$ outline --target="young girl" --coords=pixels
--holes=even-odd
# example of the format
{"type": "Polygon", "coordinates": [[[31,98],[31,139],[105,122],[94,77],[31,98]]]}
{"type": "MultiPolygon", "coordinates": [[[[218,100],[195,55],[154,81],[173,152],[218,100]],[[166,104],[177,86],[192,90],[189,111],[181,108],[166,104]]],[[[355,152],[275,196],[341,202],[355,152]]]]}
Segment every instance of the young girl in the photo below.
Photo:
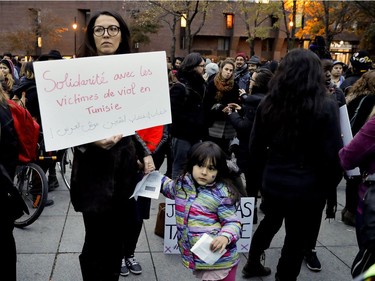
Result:
{"type": "Polygon", "coordinates": [[[178,243],[184,266],[193,270],[194,275],[203,280],[217,280],[234,281],[239,258],[237,251],[236,242],[240,237],[241,225],[236,215],[236,208],[235,204],[239,198],[238,194],[229,179],[229,172],[226,162],[226,156],[219,146],[212,142],[207,141],[193,145],[184,173],[174,181],[165,176],[162,180],[162,193],[167,197],[175,200],[178,243]],[[210,265],[201,260],[195,255],[190,250],[205,232],[213,238],[211,245],[212,252],[220,251],[224,253],[215,264],[210,265]]]}

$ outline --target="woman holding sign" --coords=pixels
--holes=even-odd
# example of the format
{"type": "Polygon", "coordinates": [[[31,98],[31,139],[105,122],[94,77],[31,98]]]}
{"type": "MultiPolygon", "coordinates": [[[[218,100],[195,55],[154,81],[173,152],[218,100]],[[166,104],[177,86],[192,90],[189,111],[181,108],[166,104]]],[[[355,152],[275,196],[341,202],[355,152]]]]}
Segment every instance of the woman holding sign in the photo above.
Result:
{"type": "MultiPolygon", "coordinates": [[[[84,145],[75,148],[74,158],[71,181],[71,198],[75,211],[82,212],[85,228],[85,240],[81,255],[79,257],[83,281],[117,281],[120,275],[121,261],[123,257],[123,242],[129,231],[129,227],[136,218],[136,208],[134,199],[129,199],[133,192],[136,184],[139,179],[139,160],[143,161],[144,169],[146,173],[155,169],[150,152],[141,140],[135,136],[122,137],[122,135],[117,135],[109,138],[84,145]]],[[[93,15],[88,24],[83,45],[80,50],[79,57],[87,57],[130,53],[130,35],[128,27],[120,15],[115,12],[102,11],[93,15]]]]}

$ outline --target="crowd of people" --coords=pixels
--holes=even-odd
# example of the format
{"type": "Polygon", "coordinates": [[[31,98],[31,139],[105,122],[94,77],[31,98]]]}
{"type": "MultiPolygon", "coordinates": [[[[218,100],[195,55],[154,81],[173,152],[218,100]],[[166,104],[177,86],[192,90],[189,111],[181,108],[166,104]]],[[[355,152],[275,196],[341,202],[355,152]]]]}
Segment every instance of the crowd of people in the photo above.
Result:
{"type": "MultiPolygon", "coordinates": [[[[255,197],[254,224],[258,224],[258,210],[265,214],[254,233],[246,264],[242,270],[244,278],[271,275],[271,269],[260,262],[275,235],[285,222],[285,239],[275,273],[276,280],[283,281],[297,280],[304,258],[308,269],[319,272],[322,268],[315,249],[324,209],[328,218],[334,218],[337,206],[336,189],[343,176],[346,181],[346,204],[342,214],[342,222],[356,227],[359,249],[375,244],[362,232],[367,221],[363,216],[363,197],[370,185],[363,183],[362,176],[347,176],[345,170],[360,166],[362,174],[370,175],[375,172],[372,160],[375,95],[375,71],[368,53],[361,51],[353,54],[348,65],[339,61],[334,61],[320,44],[321,40],[316,40],[309,50],[297,48],[290,51],[280,62],[272,61],[263,62],[255,55],[248,57],[243,52],[216,62],[195,52],[182,57],[175,57],[168,70],[172,123],[141,130],[130,136],[118,135],[75,147],[71,179],[71,200],[75,211],[82,213],[85,230],[85,240],[79,259],[83,281],[116,281],[120,275],[142,274],[142,267],[135,257],[135,250],[144,219],[149,219],[151,202],[149,198],[129,199],[139,181],[167,161],[167,170],[161,181],[161,192],[167,197],[175,200],[178,243],[184,266],[191,269],[196,277],[202,280],[217,280],[234,281],[239,261],[236,244],[241,234],[241,226],[236,216],[236,207],[241,196],[255,197]],[[210,266],[191,252],[191,248],[204,234],[212,236],[211,250],[222,254],[218,261],[210,266]],[[339,113],[346,105],[354,140],[344,148],[339,113]],[[235,157],[237,169],[227,163],[235,157]]],[[[0,62],[0,125],[0,164],[9,177],[14,177],[17,161],[17,139],[6,99],[12,99],[22,103],[41,125],[33,62],[17,62],[9,52],[4,54],[0,62]]],[[[101,11],[92,15],[87,26],[84,41],[76,57],[102,56],[131,53],[131,36],[128,25],[117,12],[101,11]]],[[[16,246],[13,236],[13,221],[0,212],[0,244],[10,258],[0,266],[3,275],[10,281],[16,281],[16,246]]],[[[58,186],[54,163],[40,164],[49,176],[50,191],[58,186]]],[[[41,56],[38,60],[63,59],[57,49],[41,56]]],[[[6,200],[6,193],[1,192],[2,199],[6,200]]]]}

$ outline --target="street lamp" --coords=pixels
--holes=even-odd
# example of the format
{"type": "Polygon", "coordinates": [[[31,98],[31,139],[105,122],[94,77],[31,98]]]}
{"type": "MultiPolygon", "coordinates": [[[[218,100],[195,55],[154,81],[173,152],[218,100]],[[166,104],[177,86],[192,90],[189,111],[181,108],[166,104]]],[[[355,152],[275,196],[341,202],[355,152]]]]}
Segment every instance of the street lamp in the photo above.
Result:
{"type": "Polygon", "coordinates": [[[76,21],[76,17],[74,17],[74,22],[72,26],[74,31],[74,59],[76,56],[76,31],[78,26],[76,21]]]}

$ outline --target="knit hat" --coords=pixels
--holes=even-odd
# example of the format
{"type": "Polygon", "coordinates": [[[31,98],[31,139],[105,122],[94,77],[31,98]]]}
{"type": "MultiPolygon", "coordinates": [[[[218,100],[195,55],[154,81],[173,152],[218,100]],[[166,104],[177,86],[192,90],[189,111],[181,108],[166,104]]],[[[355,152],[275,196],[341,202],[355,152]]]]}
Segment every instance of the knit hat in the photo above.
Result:
{"type": "Polygon", "coordinates": [[[246,62],[246,57],[245,53],[241,52],[242,53],[238,53],[235,58],[236,59],[238,57],[242,57],[246,62]]]}
{"type": "Polygon", "coordinates": [[[10,73],[14,78],[14,66],[11,60],[7,59],[2,59],[0,62],[0,64],[4,64],[5,65],[9,68],[10,72],[10,73]]]}
{"type": "Polygon", "coordinates": [[[353,68],[354,73],[361,73],[365,72],[371,68],[372,66],[372,61],[369,56],[368,52],[364,51],[361,51],[354,53],[350,59],[350,62],[353,68]]]}
{"type": "Polygon", "coordinates": [[[260,61],[259,57],[255,55],[253,55],[250,59],[248,63],[250,64],[259,65],[261,64],[260,61]]]}
{"type": "Polygon", "coordinates": [[[219,68],[217,64],[212,62],[207,64],[205,70],[208,76],[208,77],[212,75],[212,74],[216,74],[219,70],[219,68]]]}
{"type": "Polygon", "coordinates": [[[332,67],[338,64],[340,64],[343,68],[345,64],[345,63],[339,61],[335,61],[332,63],[332,67]]]}

